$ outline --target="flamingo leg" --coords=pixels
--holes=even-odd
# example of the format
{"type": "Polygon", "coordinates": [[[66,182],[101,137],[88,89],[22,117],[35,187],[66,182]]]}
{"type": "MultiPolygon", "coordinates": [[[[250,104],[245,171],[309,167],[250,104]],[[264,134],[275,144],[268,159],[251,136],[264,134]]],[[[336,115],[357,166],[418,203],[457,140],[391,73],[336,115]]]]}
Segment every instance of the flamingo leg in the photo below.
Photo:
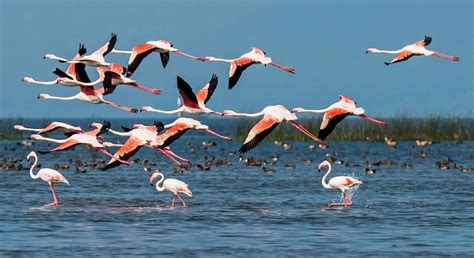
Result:
{"type": "Polygon", "coordinates": [[[204,130],[207,132],[208,132],[208,133],[223,139],[228,141],[232,141],[232,138],[225,136],[219,134],[209,129],[206,129],[208,130],[204,130]]]}
{"type": "Polygon", "coordinates": [[[179,194],[178,192],[177,195],[176,195],[181,202],[181,203],[183,207],[187,207],[187,204],[186,203],[179,194]]]}
{"type": "MultiPolygon", "coordinates": [[[[105,150],[100,148],[94,148],[98,151],[112,158],[114,158],[114,156],[105,150]]],[[[131,164],[127,161],[122,160],[117,158],[118,161],[123,164],[129,165],[131,164]]]]}
{"type": "Polygon", "coordinates": [[[441,58],[450,60],[455,61],[459,61],[460,59],[459,57],[447,55],[437,52],[433,52],[433,56],[441,58]]]}
{"type": "Polygon", "coordinates": [[[356,115],[366,120],[377,123],[383,125],[387,124],[383,121],[377,120],[373,118],[369,117],[364,114],[360,114],[362,115],[356,115]]]}
{"type": "Polygon", "coordinates": [[[146,86],[141,85],[137,83],[133,82],[134,83],[129,83],[129,85],[137,88],[148,92],[154,94],[160,94],[161,92],[160,90],[146,87],[146,86]]]}
{"type": "Polygon", "coordinates": [[[175,199],[176,195],[173,195],[171,205],[171,207],[174,207],[175,199]]]}
{"type": "Polygon", "coordinates": [[[288,123],[305,134],[312,139],[317,142],[325,145],[325,143],[317,137],[310,132],[300,124],[294,121],[290,120],[291,121],[287,121],[288,123]]]}
{"type": "Polygon", "coordinates": [[[137,113],[138,111],[137,109],[133,108],[126,107],[112,102],[110,101],[104,101],[104,103],[109,105],[123,110],[128,112],[137,113]]]}
{"type": "Polygon", "coordinates": [[[192,163],[189,160],[182,157],[178,155],[172,151],[168,149],[167,150],[168,154],[169,154],[178,159],[183,160],[181,161],[188,163],[192,163]]]}
{"type": "Polygon", "coordinates": [[[184,165],[177,160],[170,154],[169,153],[168,151],[160,147],[156,147],[155,149],[159,150],[161,152],[167,157],[175,163],[181,168],[187,168],[184,165]]]}
{"type": "Polygon", "coordinates": [[[52,193],[53,198],[53,202],[47,205],[44,206],[50,207],[55,206],[59,206],[59,203],[56,195],[54,189],[53,183],[49,183],[50,189],[52,193]]]}
{"type": "Polygon", "coordinates": [[[295,69],[293,68],[284,66],[271,62],[272,63],[268,63],[271,65],[285,71],[293,74],[295,73],[295,69]]]}
{"type": "Polygon", "coordinates": [[[201,61],[206,61],[206,59],[202,57],[198,57],[187,54],[179,50],[175,51],[174,52],[174,53],[180,55],[190,58],[201,61]]]}

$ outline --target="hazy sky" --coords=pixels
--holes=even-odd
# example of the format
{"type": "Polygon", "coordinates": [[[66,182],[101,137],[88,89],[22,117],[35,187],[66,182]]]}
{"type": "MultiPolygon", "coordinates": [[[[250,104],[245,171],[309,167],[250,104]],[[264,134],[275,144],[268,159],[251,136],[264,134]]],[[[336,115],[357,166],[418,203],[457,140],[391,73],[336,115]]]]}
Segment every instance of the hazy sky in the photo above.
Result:
{"type": "MultiPolygon", "coordinates": [[[[118,34],[117,49],[130,49],[135,45],[151,40],[167,39],[176,47],[193,55],[235,58],[248,51],[253,46],[263,49],[275,62],[296,68],[296,74],[292,75],[270,66],[257,65],[246,70],[234,90],[227,90],[228,63],[204,63],[172,54],[167,68],[163,70],[158,54],[152,54],[143,62],[132,78],[145,85],[162,89],[162,95],[154,95],[122,85],[116,92],[106,98],[121,104],[138,108],[146,104],[161,109],[176,109],[176,75],[183,77],[197,92],[211,77],[212,73],[218,73],[220,83],[208,106],[216,110],[231,109],[247,112],[257,112],[267,105],[283,104],[289,107],[322,108],[338,100],[338,95],[350,96],[371,115],[384,117],[398,115],[420,116],[429,115],[447,115],[474,116],[473,51],[473,1],[275,1],[10,1],[0,0],[1,14],[0,117],[156,117],[153,113],[132,114],[104,105],[97,105],[76,101],[40,100],[36,98],[41,92],[59,96],[70,96],[77,93],[78,88],[33,85],[20,82],[23,76],[30,76],[38,80],[52,80],[56,77],[51,73],[56,66],[65,69],[66,65],[42,58],[46,52],[69,58],[73,56],[80,42],[85,44],[90,54],[109,39],[111,31],[118,34]],[[420,57],[387,67],[382,62],[392,60],[392,55],[366,55],[365,50],[369,47],[394,50],[422,39],[426,33],[434,39],[428,49],[461,57],[460,63],[431,57],[420,57]]],[[[128,59],[127,55],[109,54],[106,60],[125,64],[128,59]]],[[[97,76],[94,69],[88,68],[89,74],[94,80],[97,76]]]]}

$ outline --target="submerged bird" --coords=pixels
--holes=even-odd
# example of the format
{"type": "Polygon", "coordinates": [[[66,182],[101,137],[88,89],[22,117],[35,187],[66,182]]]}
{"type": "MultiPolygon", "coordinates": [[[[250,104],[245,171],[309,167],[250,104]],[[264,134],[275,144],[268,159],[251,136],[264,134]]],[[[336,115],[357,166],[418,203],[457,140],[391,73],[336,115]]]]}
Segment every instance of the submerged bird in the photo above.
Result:
{"type": "Polygon", "coordinates": [[[218,77],[214,73],[211,79],[196,95],[193,91],[191,87],[185,80],[178,76],[177,77],[177,87],[180,95],[183,100],[183,105],[174,110],[168,111],[155,109],[149,106],[145,106],[141,108],[141,111],[146,111],[165,114],[185,113],[197,115],[206,114],[211,114],[222,115],[222,113],[214,111],[206,107],[206,104],[210,99],[216,88],[218,83],[218,77]]]}
{"type": "Polygon", "coordinates": [[[271,58],[266,56],[266,54],[263,50],[253,47],[252,47],[251,51],[242,55],[241,57],[234,59],[226,59],[218,58],[210,56],[204,58],[204,61],[210,61],[225,62],[230,63],[229,77],[229,81],[228,88],[231,89],[235,86],[239,79],[243,71],[253,64],[257,64],[259,63],[265,65],[269,64],[285,71],[294,74],[296,69],[279,65],[273,62],[271,58]]]}
{"type": "Polygon", "coordinates": [[[189,189],[187,184],[179,180],[175,179],[164,179],[164,175],[162,173],[158,172],[154,172],[150,178],[150,185],[154,186],[153,185],[157,177],[161,177],[156,184],[156,190],[161,192],[165,190],[169,191],[173,193],[173,196],[171,205],[172,207],[174,206],[175,198],[178,198],[182,204],[183,207],[186,207],[187,205],[180,195],[180,193],[183,193],[191,197],[193,196],[192,192],[189,189]],[[159,185],[163,183],[161,186],[159,185]]]}
{"type": "Polygon", "coordinates": [[[323,167],[327,166],[328,170],[321,180],[322,186],[327,189],[338,189],[342,192],[344,199],[344,203],[339,203],[333,202],[328,205],[328,207],[341,206],[347,207],[352,205],[352,201],[350,196],[347,192],[350,187],[363,183],[358,180],[348,176],[339,176],[331,178],[327,184],[325,181],[332,169],[331,162],[325,160],[319,164],[318,169],[319,173],[323,167]]]}
{"type": "Polygon", "coordinates": [[[204,58],[190,55],[183,52],[178,49],[173,47],[173,44],[165,40],[159,40],[157,41],[149,41],[144,44],[138,45],[133,47],[131,51],[126,51],[113,49],[111,53],[117,53],[130,54],[127,71],[127,77],[129,77],[133,74],[140,64],[145,57],[154,52],[158,52],[160,55],[163,68],[166,68],[169,60],[169,53],[174,53],[180,55],[197,60],[204,61],[204,58]]]}
{"type": "Polygon", "coordinates": [[[90,66],[98,67],[99,66],[106,67],[110,67],[112,64],[105,62],[104,58],[107,54],[111,52],[114,47],[117,40],[116,34],[112,33],[109,41],[100,48],[90,55],[86,55],[70,60],[64,58],[58,57],[52,54],[46,54],[43,58],[48,59],[56,60],[63,63],[69,63],[73,64],[80,63],[90,66]]]}
{"type": "Polygon", "coordinates": [[[414,56],[433,56],[446,59],[453,61],[459,61],[459,57],[442,54],[438,52],[429,50],[424,47],[428,46],[431,42],[432,38],[428,36],[425,36],[425,39],[406,46],[401,49],[392,51],[381,50],[374,48],[368,48],[366,53],[379,53],[394,54],[398,54],[392,61],[388,62],[383,62],[387,65],[393,64],[398,62],[405,61],[414,56]]]}
{"type": "Polygon", "coordinates": [[[356,102],[350,98],[345,96],[339,95],[340,101],[337,102],[331,105],[327,108],[319,110],[314,110],[304,109],[300,107],[292,109],[292,112],[297,113],[305,112],[316,113],[324,113],[323,120],[321,124],[320,129],[318,136],[321,140],[325,140],[331,133],[335,128],[337,124],[349,115],[353,115],[358,116],[366,120],[380,124],[385,125],[385,122],[381,121],[371,118],[364,114],[365,110],[361,107],[356,107],[356,102]]]}
{"type": "Polygon", "coordinates": [[[231,110],[226,110],[223,112],[224,116],[228,116],[237,117],[241,116],[252,117],[256,117],[263,116],[263,118],[252,128],[243,144],[239,150],[240,154],[246,152],[254,148],[282,122],[284,121],[291,125],[302,132],[315,141],[319,143],[323,143],[319,138],[315,136],[296,121],[294,121],[298,119],[295,114],[289,111],[285,106],[282,105],[266,106],[261,112],[251,114],[245,113],[238,113],[231,110]]]}
{"type": "Polygon", "coordinates": [[[54,190],[54,184],[57,183],[64,183],[68,185],[70,185],[68,181],[62,174],[55,170],[48,168],[44,168],[40,169],[38,173],[34,176],[33,171],[36,166],[38,161],[38,157],[36,153],[32,151],[27,156],[28,161],[32,156],[35,160],[33,165],[31,166],[30,171],[30,175],[32,179],[40,179],[48,183],[53,197],[53,202],[45,206],[51,207],[54,206],[59,206],[59,203],[56,194],[54,190]]]}

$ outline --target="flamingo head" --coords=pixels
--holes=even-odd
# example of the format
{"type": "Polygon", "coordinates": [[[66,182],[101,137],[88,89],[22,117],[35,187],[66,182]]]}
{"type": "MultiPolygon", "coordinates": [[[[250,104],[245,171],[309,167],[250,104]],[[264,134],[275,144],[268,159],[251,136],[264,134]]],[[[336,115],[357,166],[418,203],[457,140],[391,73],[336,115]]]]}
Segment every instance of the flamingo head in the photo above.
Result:
{"type": "Polygon", "coordinates": [[[232,116],[230,117],[235,116],[233,117],[238,116],[236,112],[232,110],[225,110],[222,112],[223,116],[232,116]]]}
{"type": "Polygon", "coordinates": [[[318,167],[318,172],[322,172],[320,171],[324,168],[322,167],[329,166],[330,166],[330,162],[326,160],[325,160],[321,162],[318,167]]]}
{"type": "Polygon", "coordinates": [[[378,49],[374,48],[368,48],[366,51],[366,53],[377,53],[380,51],[378,49]]]}
{"type": "Polygon", "coordinates": [[[294,113],[302,112],[305,110],[303,108],[299,107],[297,108],[293,108],[292,111],[294,113]]]}
{"type": "Polygon", "coordinates": [[[93,122],[92,124],[91,122],[90,128],[93,128],[98,129],[102,128],[103,125],[99,123],[95,122],[93,122]]]}
{"type": "Polygon", "coordinates": [[[37,156],[37,154],[33,151],[31,151],[27,156],[27,160],[28,160],[32,157],[37,156]]]}
{"type": "Polygon", "coordinates": [[[140,112],[145,111],[151,111],[153,108],[150,106],[143,106],[140,110],[140,112]]]}
{"type": "Polygon", "coordinates": [[[153,185],[154,183],[154,182],[159,175],[161,175],[160,171],[159,170],[155,170],[155,171],[150,178],[149,183],[150,181],[150,185],[153,185]]]}
{"type": "Polygon", "coordinates": [[[207,56],[203,58],[205,62],[206,61],[217,61],[217,59],[215,57],[211,56],[207,56]]]}
{"type": "Polygon", "coordinates": [[[43,94],[39,94],[37,98],[40,99],[46,99],[50,98],[50,95],[48,94],[41,93],[43,94]]]}
{"type": "Polygon", "coordinates": [[[30,139],[36,140],[40,140],[41,138],[41,136],[37,134],[32,134],[31,136],[30,134],[30,139]]]}
{"type": "Polygon", "coordinates": [[[53,59],[57,58],[57,56],[52,54],[45,54],[43,58],[46,59],[53,59]]]}
{"type": "Polygon", "coordinates": [[[25,127],[21,125],[14,125],[13,129],[18,130],[23,130],[25,127]]]}
{"type": "Polygon", "coordinates": [[[23,77],[22,80],[22,82],[32,83],[34,80],[30,77],[23,77]]]}

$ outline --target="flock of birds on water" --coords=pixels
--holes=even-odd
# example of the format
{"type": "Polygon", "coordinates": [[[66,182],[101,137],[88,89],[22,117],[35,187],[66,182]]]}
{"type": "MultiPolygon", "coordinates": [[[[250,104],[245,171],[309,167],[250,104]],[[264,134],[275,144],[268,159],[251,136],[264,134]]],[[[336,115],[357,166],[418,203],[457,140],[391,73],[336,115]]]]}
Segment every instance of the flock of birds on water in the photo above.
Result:
{"type": "MultiPolygon", "coordinates": [[[[53,54],[45,54],[44,58],[68,64],[66,71],[57,68],[53,73],[58,77],[51,81],[38,81],[30,77],[23,77],[24,82],[43,85],[53,85],[58,84],[69,87],[79,87],[80,91],[76,95],[68,97],[52,96],[48,94],[39,94],[38,99],[78,100],[95,104],[106,104],[128,112],[137,113],[138,109],[124,106],[105,99],[107,95],[114,93],[118,85],[128,85],[152,94],[160,94],[160,90],[147,87],[130,78],[139,67],[143,59],[154,52],[159,53],[163,69],[167,66],[171,53],[204,62],[224,62],[230,64],[228,89],[234,88],[245,70],[253,64],[270,65],[294,75],[295,69],[277,64],[261,49],[252,47],[250,51],[235,59],[226,59],[209,56],[199,57],[188,54],[176,48],[166,40],[151,41],[135,46],[129,51],[114,49],[118,37],[112,33],[110,40],[90,55],[86,55],[87,51],[84,45],[80,44],[77,53],[70,59],[59,57],[53,54]],[[107,63],[104,57],[110,53],[127,54],[129,58],[127,68],[117,63],[107,63]],[[100,77],[92,82],[86,71],[86,66],[95,67],[100,77]],[[102,84],[101,89],[95,86],[102,84]]],[[[111,157],[107,163],[103,162],[102,170],[108,170],[119,166],[140,163],[148,171],[149,160],[131,159],[143,146],[157,150],[182,169],[189,169],[191,162],[185,158],[173,152],[170,146],[190,129],[203,131],[227,141],[232,141],[230,137],[222,135],[212,130],[206,125],[193,118],[180,117],[168,125],[156,120],[152,125],[135,124],[130,128],[122,126],[122,131],[112,130],[110,122],[92,123],[88,131],[76,126],[56,121],[43,128],[29,128],[22,125],[15,125],[13,129],[37,132],[29,137],[34,140],[51,142],[59,144],[49,151],[37,151],[41,154],[70,150],[76,146],[82,145],[111,157]],[[102,134],[109,133],[128,138],[121,144],[105,141],[102,134]],[[53,131],[62,131],[66,138],[62,139],[55,139],[42,136],[53,131]],[[111,146],[119,148],[113,155],[106,150],[111,146]]],[[[315,141],[321,149],[326,147],[325,140],[345,117],[352,115],[385,126],[385,122],[366,116],[364,108],[356,106],[356,102],[349,97],[341,95],[339,101],[324,109],[305,109],[300,107],[289,109],[282,105],[268,106],[256,113],[242,113],[231,110],[215,111],[205,106],[218,86],[218,76],[214,74],[208,82],[196,93],[186,80],[177,75],[177,88],[183,104],[175,110],[162,110],[147,106],[142,107],[140,111],[153,112],[163,114],[184,114],[199,115],[206,114],[230,117],[263,117],[251,130],[238,152],[244,153],[258,146],[280,123],[285,122],[315,141]],[[298,123],[296,113],[323,113],[323,119],[317,136],[298,123]]],[[[396,54],[394,59],[384,64],[389,65],[407,60],[414,56],[432,56],[459,62],[459,57],[446,55],[424,48],[431,43],[432,37],[425,36],[424,40],[418,41],[393,52],[369,47],[365,53],[379,53],[396,54]]],[[[335,162],[332,157],[319,163],[318,171],[328,168],[321,181],[323,188],[341,190],[344,201],[330,203],[327,207],[348,206],[353,205],[348,190],[352,187],[363,183],[359,180],[349,176],[336,176],[325,182],[332,169],[330,161],[335,162]]],[[[169,191],[173,194],[171,205],[178,199],[183,206],[188,206],[180,194],[193,195],[187,184],[177,179],[165,178],[163,174],[156,170],[150,178],[150,184],[155,185],[158,191],[169,191]]],[[[34,162],[30,169],[30,176],[34,179],[41,179],[49,184],[54,201],[46,206],[53,207],[60,206],[54,188],[55,183],[64,183],[69,185],[69,181],[56,169],[42,168],[35,175],[33,171],[38,164],[38,154],[32,150],[27,156],[28,160],[33,158],[34,162]]],[[[204,169],[213,165],[229,163],[227,161],[206,157],[206,163],[200,166],[204,169]]],[[[385,139],[386,144],[393,147],[397,143],[390,139],[385,139]]],[[[202,145],[212,146],[216,144],[210,141],[202,145]]],[[[371,171],[367,163],[366,173],[376,173],[371,171]]],[[[259,161],[244,159],[248,163],[259,161]]],[[[92,162],[93,167],[97,166],[97,162],[92,162]]],[[[77,167],[75,172],[82,173],[77,167]]],[[[272,171],[262,168],[267,173],[272,171]]],[[[420,141],[421,145],[429,143],[420,141]]]]}

